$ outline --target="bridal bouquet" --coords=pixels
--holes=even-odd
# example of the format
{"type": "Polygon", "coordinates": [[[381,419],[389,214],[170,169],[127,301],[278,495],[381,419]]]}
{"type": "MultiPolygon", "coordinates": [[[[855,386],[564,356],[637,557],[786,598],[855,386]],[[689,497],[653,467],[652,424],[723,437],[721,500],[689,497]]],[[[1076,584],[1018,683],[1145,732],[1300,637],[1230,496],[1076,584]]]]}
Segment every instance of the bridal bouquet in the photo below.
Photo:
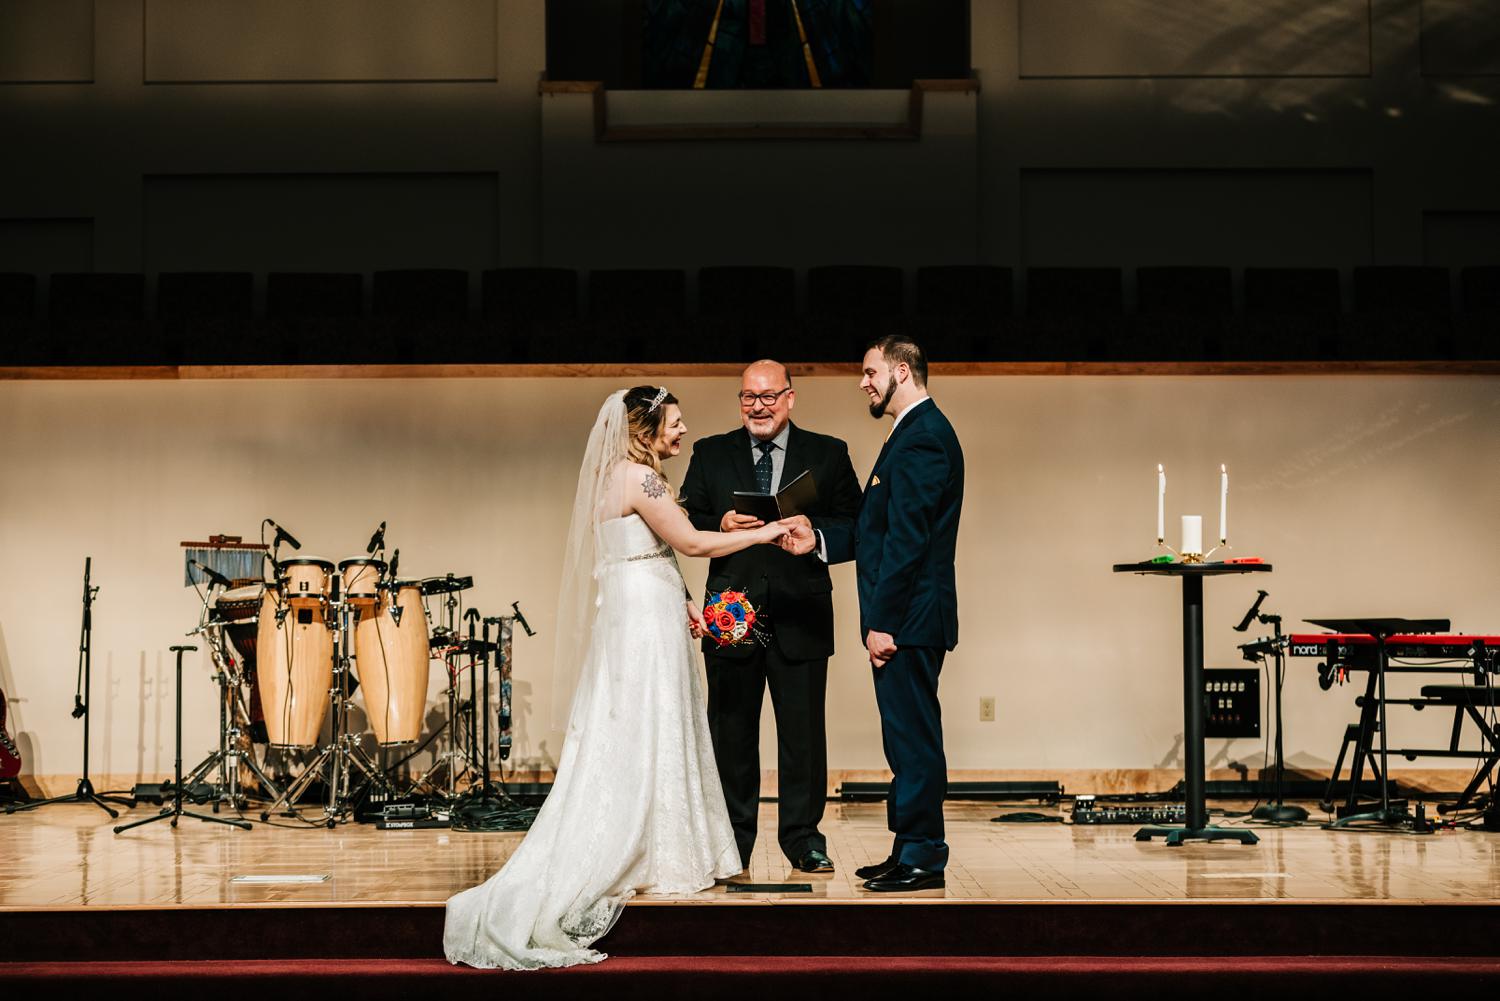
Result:
{"type": "Polygon", "coordinates": [[[768,643],[763,616],[759,616],[754,607],[743,592],[727,589],[709,595],[703,609],[704,628],[709,636],[720,648],[747,644],[753,639],[763,645],[768,643]]]}

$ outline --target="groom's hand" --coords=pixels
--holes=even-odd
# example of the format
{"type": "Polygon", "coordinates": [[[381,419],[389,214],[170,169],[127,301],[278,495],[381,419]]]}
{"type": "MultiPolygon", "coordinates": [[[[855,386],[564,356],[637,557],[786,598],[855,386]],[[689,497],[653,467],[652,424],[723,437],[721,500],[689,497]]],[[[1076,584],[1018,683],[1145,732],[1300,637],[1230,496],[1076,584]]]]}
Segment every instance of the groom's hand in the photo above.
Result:
{"type": "Polygon", "coordinates": [[[808,518],[802,514],[780,520],[779,524],[787,531],[781,542],[782,547],[794,555],[805,555],[817,548],[817,538],[808,518]]]}
{"type": "Polygon", "coordinates": [[[720,524],[720,531],[725,533],[749,530],[761,527],[765,523],[751,515],[744,515],[730,509],[722,516],[720,524]]]}
{"type": "Polygon", "coordinates": [[[883,667],[897,651],[893,636],[887,633],[871,631],[867,634],[866,643],[867,650],[872,665],[877,668],[883,667]]]}

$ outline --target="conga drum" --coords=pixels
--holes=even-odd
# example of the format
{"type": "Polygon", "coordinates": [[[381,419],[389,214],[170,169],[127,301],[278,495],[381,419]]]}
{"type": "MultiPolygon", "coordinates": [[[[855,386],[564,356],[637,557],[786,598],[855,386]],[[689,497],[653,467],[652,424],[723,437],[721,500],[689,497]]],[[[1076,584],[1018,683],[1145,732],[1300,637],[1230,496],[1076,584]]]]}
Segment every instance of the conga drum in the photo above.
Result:
{"type": "Polygon", "coordinates": [[[283,608],[281,589],[267,586],[260,607],[256,646],[261,700],[270,745],[281,747],[306,748],[315,746],[329,705],[332,682],[333,634],[325,617],[326,605],[320,603],[295,607],[288,602],[284,607],[285,614],[278,620],[278,610],[283,608]]]}
{"type": "Polygon", "coordinates": [[[284,590],[283,601],[294,608],[304,608],[323,604],[330,598],[332,576],[335,568],[332,562],[316,557],[308,556],[283,560],[280,564],[280,585],[284,590]]]}
{"type": "Polygon", "coordinates": [[[397,581],[382,592],[377,605],[360,611],[355,631],[355,654],[357,673],[364,696],[367,717],[381,746],[408,744],[418,740],[423,722],[428,687],[429,637],[419,581],[397,581]],[[399,620],[393,611],[399,609],[399,620]]]}
{"type": "Polygon", "coordinates": [[[338,565],[342,581],[342,592],[344,602],[357,608],[375,606],[380,598],[379,583],[385,573],[387,565],[384,561],[370,558],[354,558],[341,561],[338,565]]]}

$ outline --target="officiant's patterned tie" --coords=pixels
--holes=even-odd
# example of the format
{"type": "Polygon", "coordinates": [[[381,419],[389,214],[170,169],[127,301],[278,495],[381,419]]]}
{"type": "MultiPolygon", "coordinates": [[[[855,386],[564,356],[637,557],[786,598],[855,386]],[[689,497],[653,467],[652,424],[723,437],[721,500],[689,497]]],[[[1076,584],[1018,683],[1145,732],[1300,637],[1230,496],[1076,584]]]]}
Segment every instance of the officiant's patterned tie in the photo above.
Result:
{"type": "Polygon", "coordinates": [[[774,441],[756,441],[756,447],[762,452],[754,468],[758,490],[763,493],[770,493],[773,474],[772,452],[776,446],[774,441]]]}

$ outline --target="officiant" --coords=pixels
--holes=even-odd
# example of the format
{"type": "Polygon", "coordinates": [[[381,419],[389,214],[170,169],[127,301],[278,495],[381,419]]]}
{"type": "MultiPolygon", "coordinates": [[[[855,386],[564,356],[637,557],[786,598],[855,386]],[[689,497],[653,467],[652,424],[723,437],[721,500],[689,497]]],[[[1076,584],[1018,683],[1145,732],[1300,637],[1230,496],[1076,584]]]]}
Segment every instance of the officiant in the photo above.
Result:
{"type": "MultiPolygon", "coordinates": [[[[742,861],[748,867],[755,840],[760,790],[760,714],[768,685],[776,721],[778,752],[778,842],[789,862],[804,872],[832,872],[825,838],[819,829],[827,792],[825,709],[828,661],[834,650],[832,587],[828,566],[814,552],[797,557],[774,545],[758,545],[710,562],[706,591],[711,594],[727,588],[744,592],[768,625],[767,641],[722,648],[704,639],[708,687],[708,718],[721,782],[742,861]]],[[[758,517],[736,512],[735,491],[774,494],[804,473],[810,474],[817,495],[796,513],[808,515],[814,527],[852,525],[862,496],[845,441],[800,428],[790,420],[796,400],[789,370],[779,362],[763,359],[744,369],[737,401],[741,427],[696,441],[683,483],[683,501],[695,528],[726,532],[748,530],[764,524],[758,517]]]]}

